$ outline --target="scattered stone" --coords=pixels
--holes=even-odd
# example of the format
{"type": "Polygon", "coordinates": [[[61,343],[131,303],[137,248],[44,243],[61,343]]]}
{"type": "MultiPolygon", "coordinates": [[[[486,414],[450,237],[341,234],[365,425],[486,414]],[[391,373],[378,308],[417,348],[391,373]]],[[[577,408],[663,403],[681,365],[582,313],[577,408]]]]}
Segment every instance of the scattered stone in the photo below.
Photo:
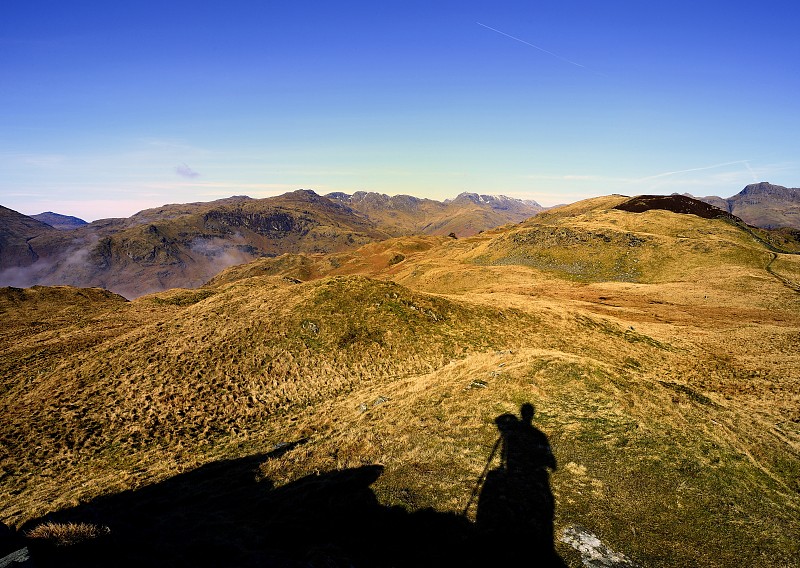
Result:
{"type": "Polygon", "coordinates": [[[369,407],[366,403],[361,403],[358,407],[358,409],[360,413],[364,413],[368,411],[369,407]]]}
{"type": "Polygon", "coordinates": [[[485,388],[487,387],[487,383],[485,381],[481,380],[474,380],[470,383],[469,388],[485,388]]]}
{"type": "Polygon", "coordinates": [[[377,397],[379,398],[376,398],[372,405],[373,407],[377,406],[386,402],[388,402],[389,399],[385,397],[381,396],[377,397]]]}
{"type": "Polygon", "coordinates": [[[32,562],[27,546],[25,547],[0,558],[0,568],[34,568],[33,560],[32,562]]]}
{"type": "Polygon", "coordinates": [[[638,565],[621,553],[615,552],[601,542],[598,537],[579,525],[571,525],[564,529],[559,540],[571,546],[580,553],[583,566],[587,568],[638,568],[638,565]]]}
{"type": "Polygon", "coordinates": [[[574,462],[570,461],[562,468],[565,470],[576,476],[582,477],[587,475],[587,470],[586,466],[577,464],[574,462]]]}

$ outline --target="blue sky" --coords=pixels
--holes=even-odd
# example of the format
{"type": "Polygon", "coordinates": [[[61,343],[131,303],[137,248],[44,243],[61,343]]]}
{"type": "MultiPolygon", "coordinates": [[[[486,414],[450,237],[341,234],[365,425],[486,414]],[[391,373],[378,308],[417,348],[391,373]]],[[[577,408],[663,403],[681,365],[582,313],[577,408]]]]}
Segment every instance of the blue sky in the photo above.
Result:
{"type": "Polygon", "coordinates": [[[90,219],[128,215],[147,207],[245,194],[260,198],[306,187],[320,192],[361,190],[444,199],[465,191],[510,195],[552,205],[597,195],[682,192],[728,197],[755,180],[800,187],[800,34],[800,6],[794,2],[679,1],[439,2],[201,2],[106,2],[4,0],[0,22],[0,204],[28,214],[51,210],[90,219]]]}

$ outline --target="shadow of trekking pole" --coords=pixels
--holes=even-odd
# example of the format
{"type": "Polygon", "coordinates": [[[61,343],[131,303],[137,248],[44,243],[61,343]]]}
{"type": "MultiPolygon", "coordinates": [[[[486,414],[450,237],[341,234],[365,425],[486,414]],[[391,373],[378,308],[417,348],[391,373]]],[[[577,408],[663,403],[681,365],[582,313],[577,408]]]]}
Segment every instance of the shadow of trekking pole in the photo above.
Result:
{"type": "Polygon", "coordinates": [[[500,446],[503,439],[501,435],[496,441],[488,459],[485,467],[478,479],[468,501],[461,514],[462,516],[466,516],[472,504],[479,493],[489,471],[494,457],[500,447],[500,446]]]}

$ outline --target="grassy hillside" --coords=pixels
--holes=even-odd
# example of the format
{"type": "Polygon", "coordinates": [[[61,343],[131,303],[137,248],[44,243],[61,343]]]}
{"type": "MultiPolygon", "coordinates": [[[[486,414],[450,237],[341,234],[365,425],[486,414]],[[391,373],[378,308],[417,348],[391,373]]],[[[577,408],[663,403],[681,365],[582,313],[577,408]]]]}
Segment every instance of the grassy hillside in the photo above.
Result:
{"type": "Polygon", "coordinates": [[[227,550],[238,566],[280,561],[290,565],[482,565],[510,561],[515,538],[498,541],[503,523],[486,512],[500,508],[494,472],[475,490],[483,472],[498,470],[499,457],[487,464],[499,434],[496,421],[530,403],[536,408],[532,424],[549,440],[556,463],[538,498],[544,512],[552,490],[555,551],[568,566],[581,566],[581,555],[559,538],[578,530],[588,531],[641,566],[793,566],[800,554],[795,536],[800,528],[800,358],[795,347],[800,329],[800,256],[775,252],[741,226],[666,211],[628,212],[611,209],[625,198],[609,197],[547,212],[530,221],[467,238],[409,237],[373,243],[351,253],[283,256],[229,269],[201,289],[167,291],[129,301],[100,292],[69,289],[5,290],[0,306],[7,323],[0,353],[3,523],[30,530],[48,521],[109,526],[110,534],[96,538],[141,559],[162,549],[198,557],[193,564],[206,566],[212,551],[227,550]],[[435,556],[414,556],[416,550],[436,550],[435,556]]]}
{"type": "Polygon", "coordinates": [[[281,196],[259,199],[237,196],[205,203],[173,204],[146,210],[124,219],[103,219],[68,230],[58,230],[8,209],[0,208],[0,285],[18,286],[47,285],[100,286],[132,298],[176,287],[196,288],[226,268],[261,258],[292,254],[325,254],[355,250],[363,245],[393,236],[417,234],[468,235],[512,221],[521,221],[542,210],[537,204],[509,198],[463,194],[452,201],[443,202],[406,196],[391,197],[375,193],[358,192],[352,196],[336,192],[325,198],[309,190],[298,190],[281,196]]]}
{"type": "MultiPolygon", "coordinates": [[[[107,219],[94,222],[72,231],[57,231],[40,223],[47,230],[34,236],[23,232],[16,236],[17,248],[4,253],[3,266],[12,267],[0,273],[0,284],[22,286],[36,284],[104,287],[131,298],[176,287],[197,287],[225,268],[261,257],[300,252],[325,253],[354,249],[362,245],[389,236],[363,216],[309,191],[300,190],[281,196],[257,200],[244,197],[237,197],[206,203],[171,205],[143,211],[127,219],[107,219]],[[8,259],[9,255],[20,256],[16,265],[8,259]]],[[[18,215],[33,224],[37,221],[18,215]]]]}

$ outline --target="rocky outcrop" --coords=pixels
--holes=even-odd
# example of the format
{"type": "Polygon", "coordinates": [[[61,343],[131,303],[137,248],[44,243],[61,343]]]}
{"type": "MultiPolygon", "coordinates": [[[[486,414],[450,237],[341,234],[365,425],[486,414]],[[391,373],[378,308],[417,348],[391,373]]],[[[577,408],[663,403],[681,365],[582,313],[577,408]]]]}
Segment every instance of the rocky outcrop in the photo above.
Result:
{"type": "Polygon", "coordinates": [[[723,218],[735,221],[741,220],[725,211],[700,200],[683,195],[674,194],[669,196],[653,195],[644,195],[631,198],[612,208],[619,210],[640,213],[654,209],[670,211],[681,214],[690,214],[707,219],[723,218]]]}

